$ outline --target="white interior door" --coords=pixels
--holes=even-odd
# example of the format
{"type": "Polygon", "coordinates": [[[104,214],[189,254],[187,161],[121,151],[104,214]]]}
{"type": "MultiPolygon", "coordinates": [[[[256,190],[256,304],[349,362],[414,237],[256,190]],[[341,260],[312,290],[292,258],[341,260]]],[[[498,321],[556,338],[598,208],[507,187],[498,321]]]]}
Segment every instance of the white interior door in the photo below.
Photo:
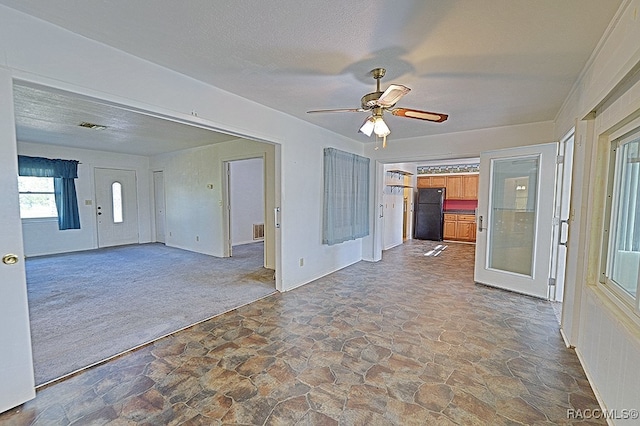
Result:
{"type": "Polygon", "coordinates": [[[28,310],[23,245],[19,209],[17,175],[18,177],[15,126],[13,110],[12,80],[8,72],[0,68],[0,112],[0,147],[3,153],[0,157],[0,191],[2,198],[0,205],[0,216],[4,222],[0,229],[0,255],[2,259],[0,267],[0,413],[35,397],[35,389],[28,310]]]}
{"type": "Polygon", "coordinates": [[[552,284],[550,290],[549,299],[553,301],[563,302],[563,297],[566,268],[568,231],[570,215],[570,204],[573,160],[574,137],[572,133],[571,135],[559,143],[559,150],[562,160],[557,163],[556,191],[553,239],[551,269],[551,274],[552,284]]]}
{"type": "Polygon", "coordinates": [[[157,171],[153,173],[154,187],[155,213],[156,242],[165,243],[165,203],[164,180],[163,171],[157,171]]]}
{"type": "Polygon", "coordinates": [[[98,238],[98,246],[103,247],[139,243],[138,230],[137,197],[136,176],[135,171],[131,170],[108,169],[96,168],[94,172],[95,177],[96,211],[98,238]]]}
{"type": "Polygon", "coordinates": [[[478,209],[475,271],[474,278],[476,282],[542,298],[548,298],[553,227],[555,181],[558,143],[551,143],[481,153],[478,209]]]}

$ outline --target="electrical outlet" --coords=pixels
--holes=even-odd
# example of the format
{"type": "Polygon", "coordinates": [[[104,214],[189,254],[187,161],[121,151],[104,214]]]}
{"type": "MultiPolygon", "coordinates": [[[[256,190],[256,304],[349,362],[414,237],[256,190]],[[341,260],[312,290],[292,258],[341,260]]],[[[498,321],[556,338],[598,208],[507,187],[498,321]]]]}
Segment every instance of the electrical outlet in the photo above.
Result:
{"type": "Polygon", "coordinates": [[[199,236],[196,236],[196,241],[199,241],[199,236]]]}
{"type": "Polygon", "coordinates": [[[169,236],[171,237],[172,236],[172,232],[169,232],[169,236]]]}
{"type": "Polygon", "coordinates": [[[299,261],[299,266],[302,267],[304,266],[304,258],[300,258],[299,261]]]}

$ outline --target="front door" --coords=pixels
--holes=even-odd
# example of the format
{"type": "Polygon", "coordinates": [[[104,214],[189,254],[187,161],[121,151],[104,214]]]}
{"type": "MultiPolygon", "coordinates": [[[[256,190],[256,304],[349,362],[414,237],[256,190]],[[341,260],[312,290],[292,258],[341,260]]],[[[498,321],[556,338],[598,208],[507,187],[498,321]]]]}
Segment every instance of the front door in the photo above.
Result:
{"type": "Polygon", "coordinates": [[[95,168],[96,209],[98,240],[98,247],[104,247],[138,243],[138,217],[137,198],[136,175],[134,170],[107,169],[95,168]]]}
{"type": "Polygon", "coordinates": [[[21,222],[19,214],[19,202],[17,178],[18,174],[12,84],[12,80],[8,72],[0,67],[0,147],[2,151],[0,158],[0,190],[2,197],[0,204],[0,213],[3,223],[0,229],[0,287],[0,413],[35,397],[35,385],[33,368],[24,257],[21,222]]]}
{"type": "Polygon", "coordinates": [[[554,207],[554,197],[558,143],[536,145],[481,153],[475,269],[474,278],[476,282],[546,299],[549,295],[549,286],[554,207]]]}

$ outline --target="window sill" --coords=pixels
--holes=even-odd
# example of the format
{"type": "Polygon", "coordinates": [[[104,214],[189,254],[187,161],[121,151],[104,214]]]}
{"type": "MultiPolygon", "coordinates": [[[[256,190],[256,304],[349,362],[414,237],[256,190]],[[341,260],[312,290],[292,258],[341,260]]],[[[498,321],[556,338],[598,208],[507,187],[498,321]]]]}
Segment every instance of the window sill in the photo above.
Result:
{"type": "Polygon", "coordinates": [[[43,218],[21,218],[23,224],[30,223],[47,223],[51,222],[55,223],[59,222],[57,217],[45,217],[43,218]]]}
{"type": "Polygon", "coordinates": [[[616,319],[620,323],[632,333],[635,335],[640,335],[640,313],[630,304],[624,300],[605,284],[597,283],[597,284],[588,286],[593,292],[600,302],[616,319]]]}

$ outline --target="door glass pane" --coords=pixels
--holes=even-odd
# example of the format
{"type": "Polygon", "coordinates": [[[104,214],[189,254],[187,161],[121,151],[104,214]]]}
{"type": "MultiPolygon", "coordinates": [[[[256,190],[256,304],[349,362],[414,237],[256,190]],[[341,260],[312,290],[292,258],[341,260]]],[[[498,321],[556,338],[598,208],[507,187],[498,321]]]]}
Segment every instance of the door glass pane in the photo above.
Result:
{"type": "Polygon", "coordinates": [[[122,185],[118,182],[114,182],[112,185],[112,193],[113,215],[113,219],[114,223],[122,223],[123,221],[122,191],[122,185]]]}
{"type": "Polygon", "coordinates": [[[490,216],[488,256],[488,268],[525,275],[532,276],[534,252],[538,178],[539,166],[539,157],[528,157],[492,160],[492,178],[489,211],[490,216]]]}

